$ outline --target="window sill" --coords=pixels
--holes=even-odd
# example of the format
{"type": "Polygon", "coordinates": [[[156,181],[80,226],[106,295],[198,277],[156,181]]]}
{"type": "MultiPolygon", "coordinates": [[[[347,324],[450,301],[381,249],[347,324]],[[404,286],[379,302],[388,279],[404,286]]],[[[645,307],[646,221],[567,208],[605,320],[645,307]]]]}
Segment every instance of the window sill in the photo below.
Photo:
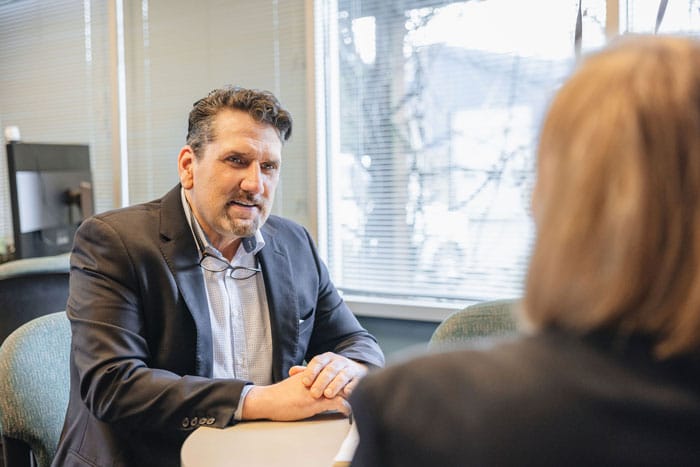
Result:
{"type": "Polygon", "coordinates": [[[369,317],[411,320],[433,322],[442,322],[447,316],[463,308],[469,303],[463,303],[447,302],[443,303],[428,301],[391,299],[378,297],[354,295],[345,294],[343,298],[355,315],[363,317],[369,317]]]}

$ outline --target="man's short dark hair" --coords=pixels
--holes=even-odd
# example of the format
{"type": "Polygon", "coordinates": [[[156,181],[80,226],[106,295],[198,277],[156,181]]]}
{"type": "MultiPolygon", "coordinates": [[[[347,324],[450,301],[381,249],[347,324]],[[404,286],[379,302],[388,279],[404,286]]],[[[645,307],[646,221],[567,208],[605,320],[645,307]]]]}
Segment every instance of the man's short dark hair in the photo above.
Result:
{"type": "Polygon", "coordinates": [[[189,116],[187,140],[187,144],[191,146],[196,156],[200,156],[200,149],[214,139],[213,130],[213,121],[218,112],[224,109],[235,109],[245,111],[256,121],[269,124],[277,129],[280,138],[283,143],[290,139],[292,128],[292,121],[291,114],[281,106],[280,102],[272,93],[262,90],[248,89],[237,86],[226,86],[221,88],[212,90],[207,96],[195,102],[189,116]]]}

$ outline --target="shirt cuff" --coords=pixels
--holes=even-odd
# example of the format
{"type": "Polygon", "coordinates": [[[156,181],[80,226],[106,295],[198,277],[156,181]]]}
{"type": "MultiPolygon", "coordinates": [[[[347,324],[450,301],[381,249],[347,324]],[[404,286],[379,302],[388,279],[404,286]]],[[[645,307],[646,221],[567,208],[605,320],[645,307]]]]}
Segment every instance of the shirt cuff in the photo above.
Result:
{"type": "Polygon", "coordinates": [[[246,397],[248,393],[254,386],[253,384],[248,384],[243,387],[239,400],[237,408],[233,416],[233,420],[238,421],[242,420],[242,412],[246,397]]]}

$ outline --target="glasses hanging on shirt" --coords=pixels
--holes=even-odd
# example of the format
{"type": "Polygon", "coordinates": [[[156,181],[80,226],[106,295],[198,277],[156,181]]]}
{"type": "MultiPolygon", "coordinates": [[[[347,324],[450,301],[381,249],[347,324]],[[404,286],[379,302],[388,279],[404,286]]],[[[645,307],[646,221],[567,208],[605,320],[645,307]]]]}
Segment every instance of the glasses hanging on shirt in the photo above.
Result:
{"type": "Polygon", "coordinates": [[[233,279],[240,280],[248,279],[256,275],[261,269],[252,267],[238,266],[232,266],[229,262],[222,258],[216,256],[205,250],[202,254],[199,264],[204,270],[212,272],[223,272],[229,270],[232,272],[230,274],[233,279]]]}

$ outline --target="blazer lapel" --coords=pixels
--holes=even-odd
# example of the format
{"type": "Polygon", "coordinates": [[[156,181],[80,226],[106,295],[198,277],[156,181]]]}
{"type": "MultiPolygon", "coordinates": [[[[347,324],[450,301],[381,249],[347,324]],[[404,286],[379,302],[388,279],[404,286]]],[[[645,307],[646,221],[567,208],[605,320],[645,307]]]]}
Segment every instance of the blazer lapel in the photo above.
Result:
{"type": "Polygon", "coordinates": [[[270,316],[271,332],[273,347],[273,380],[277,382],[287,377],[287,372],[296,362],[296,354],[298,347],[300,313],[295,293],[292,265],[287,250],[276,239],[276,230],[265,223],[261,231],[267,245],[258,254],[258,258],[261,264],[270,316]]]}
{"type": "Polygon", "coordinates": [[[180,192],[181,188],[179,184],[164,196],[161,201],[160,225],[161,243],[161,251],[173,275],[178,288],[184,299],[186,305],[194,320],[196,328],[196,346],[197,350],[196,367],[197,375],[208,377],[212,376],[212,364],[213,356],[212,351],[211,328],[206,290],[201,269],[198,264],[199,254],[183,209],[180,192]]]}

